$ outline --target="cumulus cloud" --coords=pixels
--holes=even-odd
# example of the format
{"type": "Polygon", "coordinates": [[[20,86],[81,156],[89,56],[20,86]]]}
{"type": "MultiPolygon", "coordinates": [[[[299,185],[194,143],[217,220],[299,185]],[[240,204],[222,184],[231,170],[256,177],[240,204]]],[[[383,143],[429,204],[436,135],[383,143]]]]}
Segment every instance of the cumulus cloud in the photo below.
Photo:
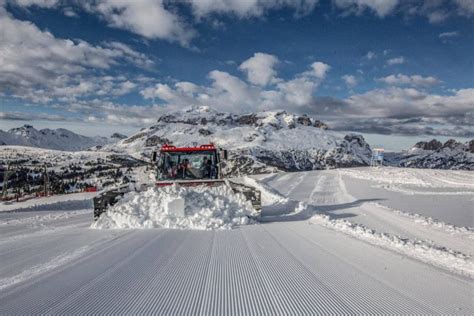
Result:
{"type": "Polygon", "coordinates": [[[438,120],[428,119],[421,117],[416,117],[408,119],[384,118],[358,118],[347,120],[336,119],[329,122],[332,129],[336,130],[378,134],[389,135],[395,134],[402,135],[418,136],[422,135],[456,137],[465,137],[467,138],[474,137],[474,129],[461,126],[446,126],[446,120],[438,120]],[[437,124],[436,128],[432,127],[437,124]]]}
{"type": "Polygon", "coordinates": [[[324,79],[327,73],[330,69],[330,67],[329,65],[322,62],[315,62],[311,64],[311,70],[304,73],[305,76],[313,76],[319,79],[324,79]]]}
{"type": "Polygon", "coordinates": [[[422,16],[427,18],[430,23],[440,23],[451,17],[460,16],[471,17],[474,13],[474,2],[471,0],[412,0],[408,1],[396,0],[332,0],[333,4],[347,15],[351,14],[360,15],[366,11],[371,12],[381,18],[391,15],[398,14],[402,14],[407,17],[414,16],[422,16]]]}
{"type": "Polygon", "coordinates": [[[185,15],[180,9],[188,5],[192,14],[198,20],[206,19],[213,27],[224,28],[223,23],[210,17],[214,14],[231,15],[241,18],[260,17],[270,10],[286,8],[294,10],[297,17],[312,12],[319,0],[300,0],[296,1],[288,0],[254,0],[250,1],[232,0],[190,0],[180,3],[161,0],[86,0],[79,3],[89,12],[100,15],[111,27],[124,29],[149,39],[162,39],[179,42],[182,46],[190,46],[190,42],[198,34],[192,25],[192,21],[186,21],[185,15]]]}
{"type": "Polygon", "coordinates": [[[470,0],[454,0],[454,1],[458,6],[458,11],[460,15],[471,16],[474,14],[474,1],[470,0]]]}
{"type": "Polygon", "coordinates": [[[362,115],[370,117],[380,117],[405,118],[421,116],[426,117],[438,117],[463,116],[467,113],[473,112],[474,88],[456,90],[452,95],[444,95],[432,94],[413,88],[407,88],[391,87],[384,89],[375,89],[362,94],[355,94],[346,99],[349,109],[347,113],[357,115],[362,115]]]}
{"type": "Polygon", "coordinates": [[[347,75],[347,74],[341,77],[349,88],[354,88],[358,83],[358,81],[356,77],[352,75],[347,75]]]}
{"type": "Polygon", "coordinates": [[[304,15],[310,13],[315,8],[319,1],[320,0],[299,0],[295,1],[291,0],[253,0],[249,1],[235,0],[188,0],[196,17],[201,18],[211,14],[231,14],[241,18],[256,17],[264,15],[268,10],[272,10],[286,8],[294,10],[297,15],[304,15]]]}
{"type": "Polygon", "coordinates": [[[164,39],[172,41],[176,41],[184,45],[188,45],[190,41],[195,35],[195,31],[189,26],[184,21],[178,14],[166,9],[162,0],[136,0],[132,1],[124,0],[99,0],[95,1],[87,1],[82,3],[89,12],[97,13],[106,20],[109,25],[116,28],[121,28],[151,39],[164,39]]]}
{"type": "Polygon", "coordinates": [[[267,65],[274,64],[278,60],[275,56],[255,54],[253,57],[243,62],[239,68],[247,73],[247,82],[226,72],[214,70],[209,73],[208,77],[211,81],[211,85],[197,85],[187,82],[178,82],[171,86],[167,84],[160,83],[142,90],[141,94],[146,99],[158,98],[172,106],[209,105],[221,109],[236,111],[249,111],[261,109],[294,108],[305,106],[314,100],[314,93],[330,69],[330,66],[322,62],[313,62],[306,71],[295,75],[291,80],[278,79],[273,67],[267,65]],[[266,66],[254,65],[255,57],[262,58],[266,61],[271,60],[266,66]],[[264,69],[265,75],[252,73],[260,68],[264,69]]]}
{"type": "Polygon", "coordinates": [[[369,60],[371,60],[377,57],[376,53],[375,53],[371,51],[369,51],[368,53],[367,51],[366,58],[369,60]]]}
{"type": "Polygon", "coordinates": [[[244,61],[238,68],[243,71],[247,74],[248,81],[256,85],[264,86],[270,83],[277,81],[276,75],[277,73],[274,67],[278,64],[279,61],[278,58],[273,55],[262,53],[255,53],[252,57],[244,61]]]}
{"type": "Polygon", "coordinates": [[[420,75],[412,75],[410,76],[398,73],[400,74],[385,76],[387,77],[378,78],[377,81],[387,84],[392,85],[404,85],[419,86],[423,86],[427,87],[439,84],[441,81],[433,76],[424,77],[420,75]]]}
{"type": "Polygon", "coordinates": [[[387,60],[387,65],[391,65],[404,64],[405,62],[405,58],[403,56],[399,56],[399,57],[392,58],[387,60]]]}
{"type": "Polygon", "coordinates": [[[396,0],[333,0],[333,3],[339,8],[343,9],[349,13],[361,14],[368,9],[372,11],[378,15],[378,16],[383,17],[392,13],[400,1],[396,0]]]}
{"type": "Polygon", "coordinates": [[[7,2],[8,2],[15,5],[23,7],[36,6],[46,8],[51,8],[56,6],[59,4],[59,0],[7,0],[7,2]]]}
{"type": "Polygon", "coordinates": [[[474,137],[474,131],[474,97],[474,89],[460,89],[448,95],[431,94],[412,88],[392,88],[376,89],[360,94],[355,94],[345,99],[323,98],[318,98],[315,103],[305,108],[308,112],[323,118],[334,130],[362,132],[379,134],[420,135],[433,135],[463,137],[474,137]]]}
{"type": "Polygon", "coordinates": [[[106,91],[116,95],[132,89],[132,84],[125,79],[103,80],[103,76],[96,75],[96,70],[109,70],[114,67],[120,66],[120,62],[130,63],[142,67],[149,66],[154,63],[143,54],[136,51],[122,43],[116,42],[105,43],[101,46],[92,45],[85,41],[56,38],[53,34],[41,30],[31,22],[18,20],[9,15],[5,10],[0,8],[0,64],[0,93],[7,94],[37,102],[49,102],[57,98],[69,98],[102,90],[103,86],[106,91]]]}
{"type": "MultiPolygon", "coordinates": [[[[238,0],[188,0],[179,2],[163,0],[85,0],[68,2],[57,0],[0,0],[0,4],[7,3],[25,8],[35,6],[46,8],[63,8],[63,13],[68,16],[75,17],[80,8],[92,14],[98,15],[112,27],[126,30],[149,39],[161,39],[179,43],[187,47],[192,47],[191,42],[198,34],[194,26],[196,22],[204,22],[220,29],[225,27],[219,16],[226,15],[242,19],[260,17],[264,17],[268,12],[273,10],[288,9],[294,11],[296,17],[307,15],[314,11],[320,0],[250,0],[246,1],[238,0]]],[[[425,16],[433,23],[438,23],[455,16],[471,17],[474,13],[474,2],[470,0],[412,0],[408,1],[392,0],[332,0],[334,7],[342,11],[344,15],[354,14],[360,15],[366,12],[371,12],[382,18],[391,15],[400,13],[406,16],[425,16]]]]}

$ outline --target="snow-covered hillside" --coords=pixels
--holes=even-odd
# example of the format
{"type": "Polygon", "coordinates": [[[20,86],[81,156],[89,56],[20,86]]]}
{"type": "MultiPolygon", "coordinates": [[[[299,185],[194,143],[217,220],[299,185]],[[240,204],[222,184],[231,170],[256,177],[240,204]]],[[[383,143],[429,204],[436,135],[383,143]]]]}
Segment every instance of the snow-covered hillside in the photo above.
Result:
{"type": "Polygon", "coordinates": [[[474,140],[472,140],[463,144],[452,139],[445,142],[444,144],[435,139],[428,142],[423,141],[416,144],[409,150],[387,156],[389,164],[402,167],[441,169],[470,170],[474,170],[474,140]]]}
{"type": "Polygon", "coordinates": [[[8,178],[6,197],[11,198],[18,194],[27,197],[44,191],[44,177],[47,172],[48,192],[52,194],[61,194],[81,191],[88,187],[95,187],[100,190],[132,181],[146,164],[146,162],[140,161],[128,155],[101,151],[76,151],[72,152],[20,146],[0,146],[0,193],[3,189],[5,178],[8,178]]]}
{"type": "Polygon", "coordinates": [[[116,142],[119,138],[95,137],[89,137],[77,134],[66,129],[44,129],[38,130],[30,125],[24,125],[24,126],[4,131],[0,130],[0,145],[16,145],[68,151],[74,151],[83,150],[94,146],[107,144],[115,140],[116,142]]]}
{"type": "Polygon", "coordinates": [[[155,147],[165,143],[183,146],[212,143],[229,150],[231,159],[228,166],[231,173],[253,173],[278,169],[291,171],[302,170],[324,169],[330,167],[343,167],[367,165],[370,158],[370,148],[362,136],[353,134],[347,135],[341,134],[328,130],[328,126],[322,122],[304,115],[299,116],[282,111],[278,112],[262,112],[239,115],[218,112],[206,107],[196,107],[185,111],[172,113],[159,117],[155,125],[143,129],[138,133],[121,141],[117,145],[105,147],[104,149],[124,151],[134,155],[147,155],[155,147]]]}

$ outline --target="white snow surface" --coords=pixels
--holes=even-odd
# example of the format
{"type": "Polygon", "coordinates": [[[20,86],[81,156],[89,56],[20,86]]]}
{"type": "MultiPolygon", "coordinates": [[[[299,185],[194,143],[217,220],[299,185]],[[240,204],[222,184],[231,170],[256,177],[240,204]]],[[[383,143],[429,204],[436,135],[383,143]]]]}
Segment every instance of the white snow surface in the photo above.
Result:
{"type": "Polygon", "coordinates": [[[398,192],[409,195],[417,194],[430,195],[474,195],[474,183],[472,171],[425,169],[402,168],[392,167],[378,167],[376,168],[349,168],[340,170],[341,174],[355,178],[365,180],[370,180],[374,186],[383,188],[387,190],[398,192]]]}
{"type": "MultiPolygon", "coordinates": [[[[65,314],[95,314],[236,315],[395,314],[399,315],[416,314],[473,315],[473,265],[472,194],[448,195],[452,191],[470,190],[471,173],[449,171],[434,175],[428,170],[411,169],[397,179],[396,169],[367,168],[347,170],[361,175],[357,177],[348,176],[344,170],[332,170],[285,173],[233,180],[249,185],[253,185],[262,191],[263,207],[258,225],[238,225],[228,229],[206,229],[163,229],[161,225],[154,229],[91,229],[92,209],[85,196],[83,201],[61,201],[29,207],[23,206],[0,213],[0,315],[65,314]],[[376,187],[387,175],[406,190],[413,189],[413,194],[405,195],[383,187],[376,187]],[[458,226],[449,223],[446,213],[458,213],[458,226]],[[452,199],[461,205],[461,209],[443,203],[452,199]],[[437,199],[442,202],[430,204],[426,201],[437,199]],[[388,204],[395,199],[406,203],[388,204]],[[437,193],[432,195],[422,194],[427,190],[437,193]],[[404,175],[409,184],[403,184],[404,175]]],[[[124,220],[134,219],[141,226],[151,212],[146,203],[158,205],[155,190],[132,194],[119,202],[123,207],[124,220]]],[[[225,206],[225,187],[221,187],[219,194],[209,194],[205,202],[214,207],[216,198],[225,206]]],[[[175,197],[188,197],[191,193],[168,187],[175,197]]]]}
{"type": "MultiPolygon", "coordinates": [[[[21,202],[12,201],[8,202],[0,202],[0,212],[16,211],[27,210],[36,210],[45,209],[49,210],[54,209],[69,208],[73,201],[78,201],[91,200],[98,193],[94,192],[83,192],[81,193],[67,194],[44,197],[38,198],[34,198],[21,202]]],[[[92,201],[88,204],[92,205],[92,201]]]]}
{"type": "Polygon", "coordinates": [[[470,256],[465,254],[431,244],[421,240],[412,240],[403,238],[399,236],[383,233],[379,233],[360,224],[355,224],[343,219],[332,219],[327,215],[316,214],[310,220],[312,223],[319,224],[344,233],[356,238],[367,242],[402,254],[412,258],[416,258],[427,263],[437,266],[474,278],[474,264],[470,256]]]}
{"type": "Polygon", "coordinates": [[[251,204],[243,195],[234,193],[231,188],[225,185],[212,187],[199,186],[195,187],[185,187],[173,185],[161,188],[150,188],[143,192],[131,192],[125,195],[119,202],[104,213],[91,227],[97,229],[115,229],[119,228],[136,229],[161,228],[207,230],[216,229],[228,229],[250,223],[249,217],[258,215],[251,204]],[[184,200],[184,216],[176,215],[171,203],[177,200],[184,200]]]}

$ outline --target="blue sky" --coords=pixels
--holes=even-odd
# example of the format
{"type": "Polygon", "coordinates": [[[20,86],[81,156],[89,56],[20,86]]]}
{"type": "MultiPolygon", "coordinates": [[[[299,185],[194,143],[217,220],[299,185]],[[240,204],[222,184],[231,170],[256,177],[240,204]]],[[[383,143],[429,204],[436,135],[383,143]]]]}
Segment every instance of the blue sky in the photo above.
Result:
{"type": "Polygon", "coordinates": [[[412,138],[451,137],[463,139],[474,136],[474,109],[473,28],[474,2],[469,0],[379,0],[301,0],[297,1],[237,0],[162,1],[154,0],[107,0],[85,1],[35,0],[0,0],[0,129],[6,129],[26,122],[39,127],[69,127],[74,131],[89,135],[120,130],[130,133],[155,121],[162,113],[195,105],[209,105],[217,110],[237,112],[284,109],[290,112],[306,113],[326,121],[336,130],[361,132],[404,140],[403,145],[412,138]]]}

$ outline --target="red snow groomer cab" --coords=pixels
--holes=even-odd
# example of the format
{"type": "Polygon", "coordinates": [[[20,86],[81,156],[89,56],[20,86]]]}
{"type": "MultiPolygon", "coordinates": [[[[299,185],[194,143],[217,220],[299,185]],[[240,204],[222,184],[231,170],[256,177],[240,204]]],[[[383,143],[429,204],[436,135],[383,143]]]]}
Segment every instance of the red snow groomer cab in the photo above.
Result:
{"type": "MultiPolygon", "coordinates": [[[[234,193],[243,194],[247,200],[251,202],[255,210],[261,211],[261,193],[257,188],[240,183],[236,180],[225,178],[223,172],[223,163],[228,157],[227,150],[222,150],[217,148],[212,144],[207,144],[194,147],[178,147],[166,144],[157,151],[153,152],[151,164],[153,165],[156,171],[156,187],[162,187],[171,185],[188,186],[214,186],[225,185],[231,188],[234,193]]],[[[121,196],[131,191],[130,186],[126,185],[107,191],[103,192],[94,198],[94,217],[96,220],[106,211],[108,207],[114,205],[121,196]]],[[[146,185],[137,190],[145,189],[146,185]]]]}
{"type": "Polygon", "coordinates": [[[175,184],[186,186],[206,185],[210,186],[223,184],[225,182],[223,178],[221,155],[225,161],[227,158],[227,151],[216,148],[212,143],[194,147],[178,147],[166,144],[159,149],[159,156],[155,151],[153,155],[153,161],[155,161],[157,170],[157,186],[165,186],[175,184]]]}

